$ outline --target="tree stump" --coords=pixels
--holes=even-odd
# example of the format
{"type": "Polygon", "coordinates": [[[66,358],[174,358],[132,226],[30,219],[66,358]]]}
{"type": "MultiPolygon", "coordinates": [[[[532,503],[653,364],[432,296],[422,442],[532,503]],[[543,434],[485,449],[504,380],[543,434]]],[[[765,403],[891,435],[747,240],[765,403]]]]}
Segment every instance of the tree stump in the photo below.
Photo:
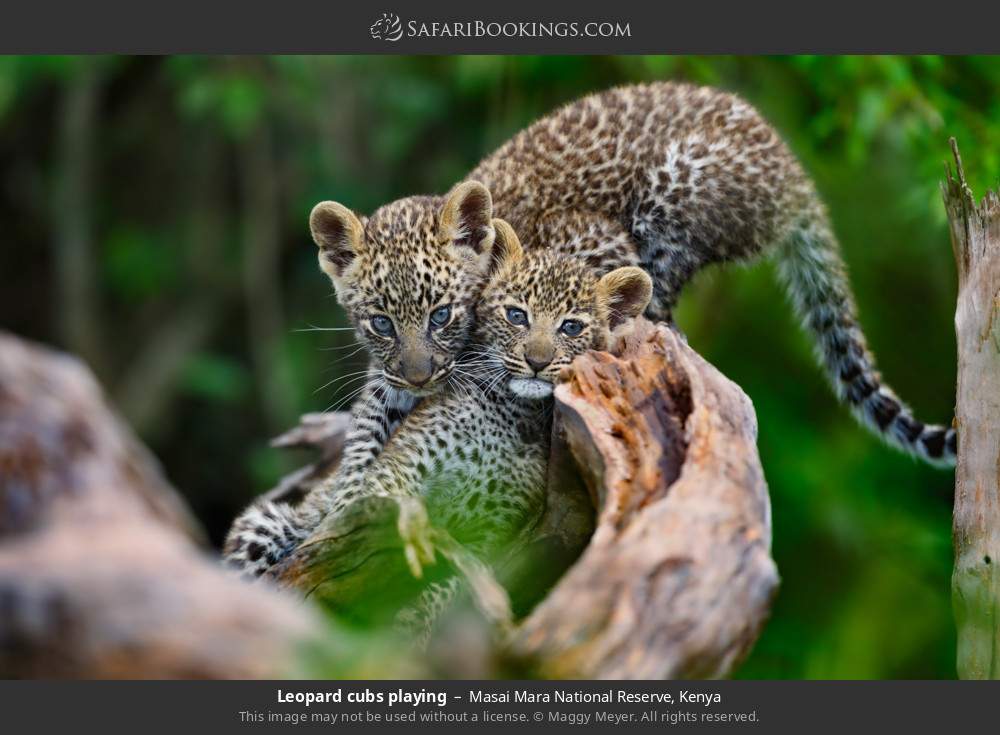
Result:
{"type": "Polygon", "coordinates": [[[955,562],[952,580],[953,604],[958,634],[957,671],[961,678],[1000,678],[1000,488],[1000,196],[990,190],[978,205],[966,182],[956,142],[951,140],[956,167],[954,176],[949,167],[942,191],[950,225],[951,240],[958,271],[959,289],[955,321],[958,350],[958,370],[956,419],[959,435],[953,527],[955,562]]]}

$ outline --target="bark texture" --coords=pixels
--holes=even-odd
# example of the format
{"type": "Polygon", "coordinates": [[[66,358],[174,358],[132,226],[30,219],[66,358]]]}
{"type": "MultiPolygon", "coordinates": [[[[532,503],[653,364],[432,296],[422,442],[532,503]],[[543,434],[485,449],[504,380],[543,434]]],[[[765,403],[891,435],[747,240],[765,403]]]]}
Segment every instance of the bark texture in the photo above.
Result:
{"type": "Polygon", "coordinates": [[[949,168],[942,190],[950,225],[952,244],[958,271],[959,289],[955,321],[958,347],[958,376],[956,414],[959,437],[953,529],[955,563],[952,581],[953,604],[958,633],[957,670],[961,678],[1000,678],[1000,478],[1000,197],[990,190],[978,205],[966,182],[955,139],[951,141],[956,167],[954,174],[949,168]]]}
{"type": "Polygon", "coordinates": [[[589,353],[574,363],[572,379],[557,388],[557,419],[598,510],[596,529],[583,555],[516,631],[509,646],[517,656],[532,660],[541,675],[562,678],[653,678],[720,677],[730,674],[758,639],[779,580],[770,553],[771,530],[769,496],[756,449],[756,419],[747,395],[688,347],[680,336],[667,328],[640,321],[634,332],[620,341],[613,353],[589,353]]]}

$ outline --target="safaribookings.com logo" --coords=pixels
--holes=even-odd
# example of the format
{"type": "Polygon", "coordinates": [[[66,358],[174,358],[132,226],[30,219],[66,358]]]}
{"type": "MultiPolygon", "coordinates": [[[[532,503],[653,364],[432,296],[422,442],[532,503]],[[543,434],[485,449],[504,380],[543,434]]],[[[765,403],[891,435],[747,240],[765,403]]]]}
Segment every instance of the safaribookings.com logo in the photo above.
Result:
{"type": "Polygon", "coordinates": [[[372,38],[376,40],[383,40],[393,42],[398,40],[402,37],[403,33],[402,25],[399,16],[391,13],[384,13],[380,19],[370,26],[370,33],[372,38]]]}
{"type": "Polygon", "coordinates": [[[542,22],[495,22],[477,21],[425,22],[410,20],[404,25],[397,14],[384,12],[380,18],[370,26],[371,37],[376,40],[394,42],[405,36],[409,38],[573,38],[582,37],[604,38],[613,37],[631,37],[631,28],[628,22],[615,21],[593,22],[564,21],[542,22]]]}

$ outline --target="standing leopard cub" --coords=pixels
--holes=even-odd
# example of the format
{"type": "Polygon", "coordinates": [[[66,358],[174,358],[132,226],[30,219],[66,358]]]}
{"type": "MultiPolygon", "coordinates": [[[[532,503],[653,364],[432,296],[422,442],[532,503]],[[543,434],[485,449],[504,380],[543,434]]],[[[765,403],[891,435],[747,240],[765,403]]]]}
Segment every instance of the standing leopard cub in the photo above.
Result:
{"type": "MultiPolygon", "coordinates": [[[[696,272],[713,263],[742,262],[772,253],[805,327],[814,335],[818,355],[837,394],[865,425],[896,447],[937,465],[953,465],[958,441],[955,429],[921,423],[882,380],[861,330],[839,246],[814,186],[774,129],[747,102],[722,91],[671,82],[617,88],[583,98],[535,122],[482,161],[448,196],[413,196],[387,204],[362,219],[340,204],[325,202],[315,208],[311,223],[322,269],[329,275],[351,320],[370,348],[374,378],[391,390],[385,413],[405,413],[402,396],[426,396],[452,382],[457,358],[467,340],[475,302],[494,238],[493,216],[508,220],[528,245],[579,258],[600,273],[636,264],[652,276],[654,293],[646,315],[668,321],[680,291],[696,272]]],[[[374,456],[380,445],[381,433],[358,438],[374,456]]]]}
{"type": "Polygon", "coordinates": [[[278,561],[315,528],[363,495],[390,496],[400,504],[399,527],[408,561],[416,574],[434,556],[430,527],[441,528],[479,557],[487,561],[542,511],[552,414],[550,396],[560,374],[580,353],[606,348],[611,330],[644,311],[652,293],[650,276],[637,267],[622,267],[600,276],[585,262],[544,251],[525,254],[513,229],[499,219],[490,223],[495,233],[469,344],[458,360],[463,382],[423,400],[402,423],[362,474],[337,472],[310,493],[297,509],[268,503],[253,506],[234,525],[226,544],[228,563],[252,574],[259,574],[278,561]]]}

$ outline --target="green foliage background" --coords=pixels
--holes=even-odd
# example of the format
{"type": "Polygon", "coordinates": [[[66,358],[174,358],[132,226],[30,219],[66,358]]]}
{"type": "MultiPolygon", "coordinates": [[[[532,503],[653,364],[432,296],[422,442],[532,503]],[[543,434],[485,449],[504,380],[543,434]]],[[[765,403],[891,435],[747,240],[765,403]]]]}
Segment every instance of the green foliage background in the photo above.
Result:
{"type": "MultiPolygon", "coordinates": [[[[319,199],[337,199],[363,212],[407,193],[442,192],[509,135],[560,103],[610,85],[653,79],[689,80],[737,91],[761,109],[800,155],[827,200],[846,254],[866,331],[888,381],[928,420],[948,421],[953,407],[955,364],[952,319],[956,280],[938,187],[952,134],[959,140],[972,188],[980,194],[1000,176],[1000,61],[991,58],[889,57],[490,57],[0,58],[0,325],[20,334],[71,350],[89,361],[121,410],[156,452],[218,541],[236,510],[303,458],[279,455],[266,442],[303,412],[333,407],[351,392],[350,373],[364,365],[347,332],[297,331],[345,324],[318,268],[306,225],[308,210],[319,199]]],[[[772,492],[775,555],[783,581],[771,621],[741,675],[749,677],[952,677],[955,646],[949,596],[951,473],[928,469],[892,452],[856,426],[828,389],[768,264],[704,273],[688,290],[677,317],[694,347],[747,390],[758,410],[761,454],[772,492]]]]}

